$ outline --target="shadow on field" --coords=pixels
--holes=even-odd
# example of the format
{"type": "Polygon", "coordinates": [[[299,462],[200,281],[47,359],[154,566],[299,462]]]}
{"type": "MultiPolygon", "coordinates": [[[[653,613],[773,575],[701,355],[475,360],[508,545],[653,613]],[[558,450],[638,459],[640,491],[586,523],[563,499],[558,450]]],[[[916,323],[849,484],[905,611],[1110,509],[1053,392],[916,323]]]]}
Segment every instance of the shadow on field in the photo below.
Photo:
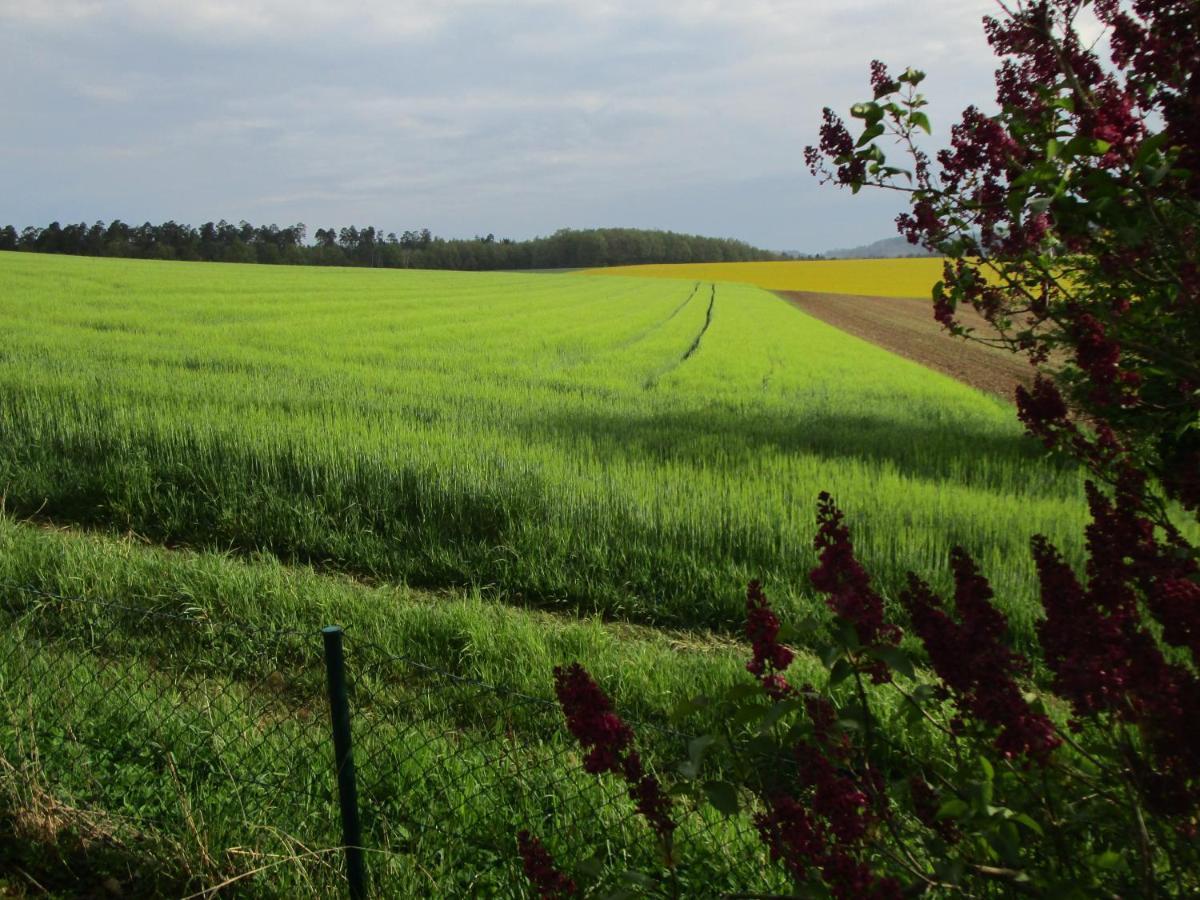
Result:
{"type": "MultiPolygon", "coordinates": [[[[517,430],[528,440],[579,446],[580,451],[608,459],[648,459],[711,466],[719,461],[743,459],[748,462],[767,450],[786,455],[812,455],[835,461],[864,460],[892,466],[902,474],[921,479],[953,482],[990,489],[1012,491],[1027,483],[1030,463],[1041,459],[1047,476],[1070,470],[1070,466],[1047,459],[1039,443],[1021,434],[955,430],[936,422],[924,423],[848,413],[777,415],[716,405],[709,409],[655,412],[647,415],[616,414],[593,410],[572,410],[516,423],[517,430]]],[[[1054,480],[1038,485],[1039,492],[1053,491],[1054,480]]],[[[1073,490],[1071,481],[1061,481],[1061,492],[1073,490]]]]}
{"type": "Polygon", "coordinates": [[[38,812],[36,828],[30,829],[30,809],[14,810],[6,805],[0,812],[0,897],[47,896],[75,900],[98,900],[117,897],[144,898],[187,895],[196,886],[194,878],[174,868],[159,856],[160,845],[129,846],[128,842],[82,830],[58,810],[38,812]]]}

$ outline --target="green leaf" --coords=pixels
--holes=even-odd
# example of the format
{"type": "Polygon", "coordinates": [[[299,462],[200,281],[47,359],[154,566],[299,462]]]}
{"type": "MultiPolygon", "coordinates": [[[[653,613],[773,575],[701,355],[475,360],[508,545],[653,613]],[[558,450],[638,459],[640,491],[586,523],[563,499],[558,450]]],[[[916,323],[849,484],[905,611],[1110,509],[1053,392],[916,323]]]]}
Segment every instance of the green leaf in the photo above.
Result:
{"type": "Polygon", "coordinates": [[[920,128],[928,134],[931,134],[931,127],[929,118],[925,113],[917,111],[910,113],[909,118],[910,122],[916,127],[920,128]]]}
{"type": "Polygon", "coordinates": [[[1147,183],[1151,186],[1156,186],[1165,179],[1171,170],[1170,163],[1164,160],[1162,164],[1151,171],[1147,177],[1147,183]]]}
{"type": "Polygon", "coordinates": [[[603,872],[606,855],[603,846],[575,867],[578,872],[594,879],[599,878],[603,872]]]}
{"type": "Polygon", "coordinates": [[[900,708],[900,712],[906,724],[911,728],[923,725],[925,719],[921,707],[917,704],[905,702],[900,708]]]}
{"type": "Polygon", "coordinates": [[[830,672],[828,685],[832,687],[838,684],[853,674],[854,669],[847,659],[839,658],[830,672]]]}
{"type": "Polygon", "coordinates": [[[851,109],[851,115],[855,118],[863,119],[868,126],[872,126],[879,122],[884,113],[883,108],[877,103],[872,101],[868,102],[855,104],[851,109]]]}
{"type": "Polygon", "coordinates": [[[797,700],[785,700],[775,702],[762,717],[757,726],[759,733],[765,733],[775,726],[784,715],[802,708],[802,703],[797,700]]]}
{"type": "Polygon", "coordinates": [[[778,746],[772,738],[760,735],[755,735],[746,741],[743,749],[746,754],[752,756],[756,755],[765,758],[770,758],[778,753],[778,746]]]}
{"type": "Polygon", "coordinates": [[[755,683],[741,683],[733,686],[726,690],[724,697],[725,701],[736,702],[761,696],[762,692],[761,684],[755,683]]]}
{"type": "Polygon", "coordinates": [[[940,880],[953,885],[959,883],[964,876],[966,867],[963,860],[954,857],[947,859],[934,860],[934,869],[940,880]]]}
{"type": "Polygon", "coordinates": [[[934,698],[935,689],[934,686],[927,684],[919,684],[911,690],[910,695],[916,703],[923,706],[934,698]]]}
{"type": "Polygon", "coordinates": [[[981,806],[985,808],[991,804],[994,797],[994,788],[991,780],[978,782],[978,798],[981,806]]]}
{"type": "Polygon", "coordinates": [[[987,758],[981,756],[979,759],[980,767],[983,771],[985,780],[989,783],[993,781],[995,776],[995,771],[993,766],[987,758]]]}
{"type": "Polygon", "coordinates": [[[969,810],[968,804],[960,798],[950,798],[942,803],[937,811],[935,818],[939,820],[953,818],[961,818],[966,815],[969,810]]]}
{"type": "Polygon", "coordinates": [[[724,815],[729,816],[735,815],[739,809],[737,790],[732,784],[722,781],[709,781],[704,784],[704,792],[711,805],[724,815]]]}
{"type": "Polygon", "coordinates": [[[1169,137],[1165,131],[1150,136],[1143,141],[1139,146],[1135,159],[1135,164],[1140,165],[1146,164],[1151,156],[1155,154],[1165,146],[1169,137]]]}
{"type": "Polygon", "coordinates": [[[885,647],[872,648],[869,652],[871,656],[884,662],[895,672],[911,679],[915,677],[915,669],[909,656],[904,651],[897,647],[885,647]]]}
{"type": "Polygon", "coordinates": [[[857,631],[853,623],[843,619],[839,619],[835,630],[835,634],[842,647],[851,650],[858,650],[860,647],[857,631]]]}
{"type": "Polygon", "coordinates": [[[730,723],[734,728],[738,728],[750,725],[760,719],[768,713],[771,707],[763,704],[751,704],[745,706],[738,710],[730,719],[730,723]]]}
{"type": "Polygon", "coordinates": [[[1072,159],[1078,156],[1087,154],[1091,151],[1093,144],[1091,139],[1083,136],[1076,136],[1069,141],[1062,149],[1061,154],[1065,159],[1072,159]]]}
{"type": "Polygon", "coordinates": [[[623,872],[620,877],[622,881],[643,888],[651,888],[656,886],[656,880],[644,873],[631,870],[623,872]]]}
{"type": "Polygon", "coordinates": [[[1097,868],[1104,870],[1111,870],[1120,867],[1123,862],[1122,856],[1116,851],[1110,849],[1095,855],[1091,858],[1092,865],[1097,868]]]}
{"type": "Polygon", "coordinates": [[[679,723],[684,721],[697,711],[709,705],[710,701],[707,697],[701,696],[697,696],[685,700],[679,703],[671,712],[669,718],[674,723],[679,723]]]}
{"type": "Polygon", "coordinates": [[[842,648],[833,644],[816,647],[815,651],[825,667],[830,669],[842,654],[842,648]]]}
{"type": "Polygon", "coordinates": [[[688,753],[689,759],[678,766],[677,770],[682,777],[689,780],[696,778],[699,774],[704,756],[713,745],[722,740],[715,735],[702,735],[690,740],[688,746],[688,753]]]}
{"type": "Polygon", "coordinates": [[[881,124],[878,123],[864,130],[859,138],[855,146],[861,147],[883,134],[886,128],[881,124]]]}
{"type": "Polygon", "coordinates": [[[804,643],[814,635],[821,633],[824,623],[815,616],[808,616],[795,623],[787,622],[782,624],[779,631],[778,638],[782,643],[797,644],[804,643]]]}
{"type": "Polygon", "coordinates": [[[698,767],[707,751],[716,742],[717,737],[713,735],[702,735],[690,740],[688,746],[688,752],[689,760],[698,767]]]}
{"type": "Polygon", "coordinates": [[[1030,212],[1034,215],[1038,215],[1046,211],[1051,204],[1053,198],[1047,197],[1039,197],[1030,201],[1027,205],[1030,212]]]}
{"type": "Polygon", "coordinates": [[[1044,831],[1040,825],[1026,813],[1018,813],[1013,816],[1013,821],[1024,826],[1040,836],[1044,836],[1044,831]]]}

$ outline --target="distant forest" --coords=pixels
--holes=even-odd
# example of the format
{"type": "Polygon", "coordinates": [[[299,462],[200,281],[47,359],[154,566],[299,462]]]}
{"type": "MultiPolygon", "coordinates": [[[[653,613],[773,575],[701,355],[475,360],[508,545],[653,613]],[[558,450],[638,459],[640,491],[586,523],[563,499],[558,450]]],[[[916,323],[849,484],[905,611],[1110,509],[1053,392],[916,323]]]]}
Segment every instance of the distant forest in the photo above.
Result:
{"type": "Polygon", "coordinates": [[[28,227],[20,231],[11,225],[0,228],[0,250],[129,258],[282,264],[473,270],[572,268],[630,264],[774,260],[785,257],[736,240],[640,229],[614,228],[557,231],[550,236],[521,241],[495,238],[492,234],[471,239],[443,239],[426,230],[385,233],[375,227],[317,228],[309,242],[305,224],[255,226],[248,223],[208,222],[198,228],[172,221],[134,226],[117,220],[110,223],[50,224],[44,228],[28,227]]]}

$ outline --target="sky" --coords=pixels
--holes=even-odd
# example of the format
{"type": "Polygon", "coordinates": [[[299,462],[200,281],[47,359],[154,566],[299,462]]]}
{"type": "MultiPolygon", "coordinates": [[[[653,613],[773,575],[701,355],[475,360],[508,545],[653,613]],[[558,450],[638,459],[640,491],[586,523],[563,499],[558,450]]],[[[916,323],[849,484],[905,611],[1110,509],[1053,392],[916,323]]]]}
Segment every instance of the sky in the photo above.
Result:
{"type": "Polygon", "coordinates": [[[970,103],[989,106],[994,60],[982,36],[981,17],[995,9],[993,0],[425,0],[0,0],[0,217],[0,224],[29,225],[58,221],[303,222],[310,228],[374,224],[387,232],[426,227],[445,237],[530,237],[566,227],[630,226],[734,237],[771,249],[816,252],[894,236],[895,195],[849,194],[817,183],[803,165],[803,147],[815,141],[822,106],[842,111],[869,94],[868,64],[878,57],[899,71],[910,64],[924,69],[936,137],[970,103]]]}

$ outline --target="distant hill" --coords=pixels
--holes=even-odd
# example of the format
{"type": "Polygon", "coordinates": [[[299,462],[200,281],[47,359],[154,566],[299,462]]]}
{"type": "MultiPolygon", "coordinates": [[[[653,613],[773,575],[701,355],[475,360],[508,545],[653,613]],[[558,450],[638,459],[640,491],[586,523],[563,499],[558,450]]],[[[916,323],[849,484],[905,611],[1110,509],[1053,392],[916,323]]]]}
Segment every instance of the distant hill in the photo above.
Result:
{"type": "Polygon", "coordinates": [[[883,258],[926,257],[937,255],[926,250],[920,246],[909,243],[905,237],[899,236],[880,240],[873,243],[857,247],[829,251],[823,254],[827,259],[883,258]]]}

